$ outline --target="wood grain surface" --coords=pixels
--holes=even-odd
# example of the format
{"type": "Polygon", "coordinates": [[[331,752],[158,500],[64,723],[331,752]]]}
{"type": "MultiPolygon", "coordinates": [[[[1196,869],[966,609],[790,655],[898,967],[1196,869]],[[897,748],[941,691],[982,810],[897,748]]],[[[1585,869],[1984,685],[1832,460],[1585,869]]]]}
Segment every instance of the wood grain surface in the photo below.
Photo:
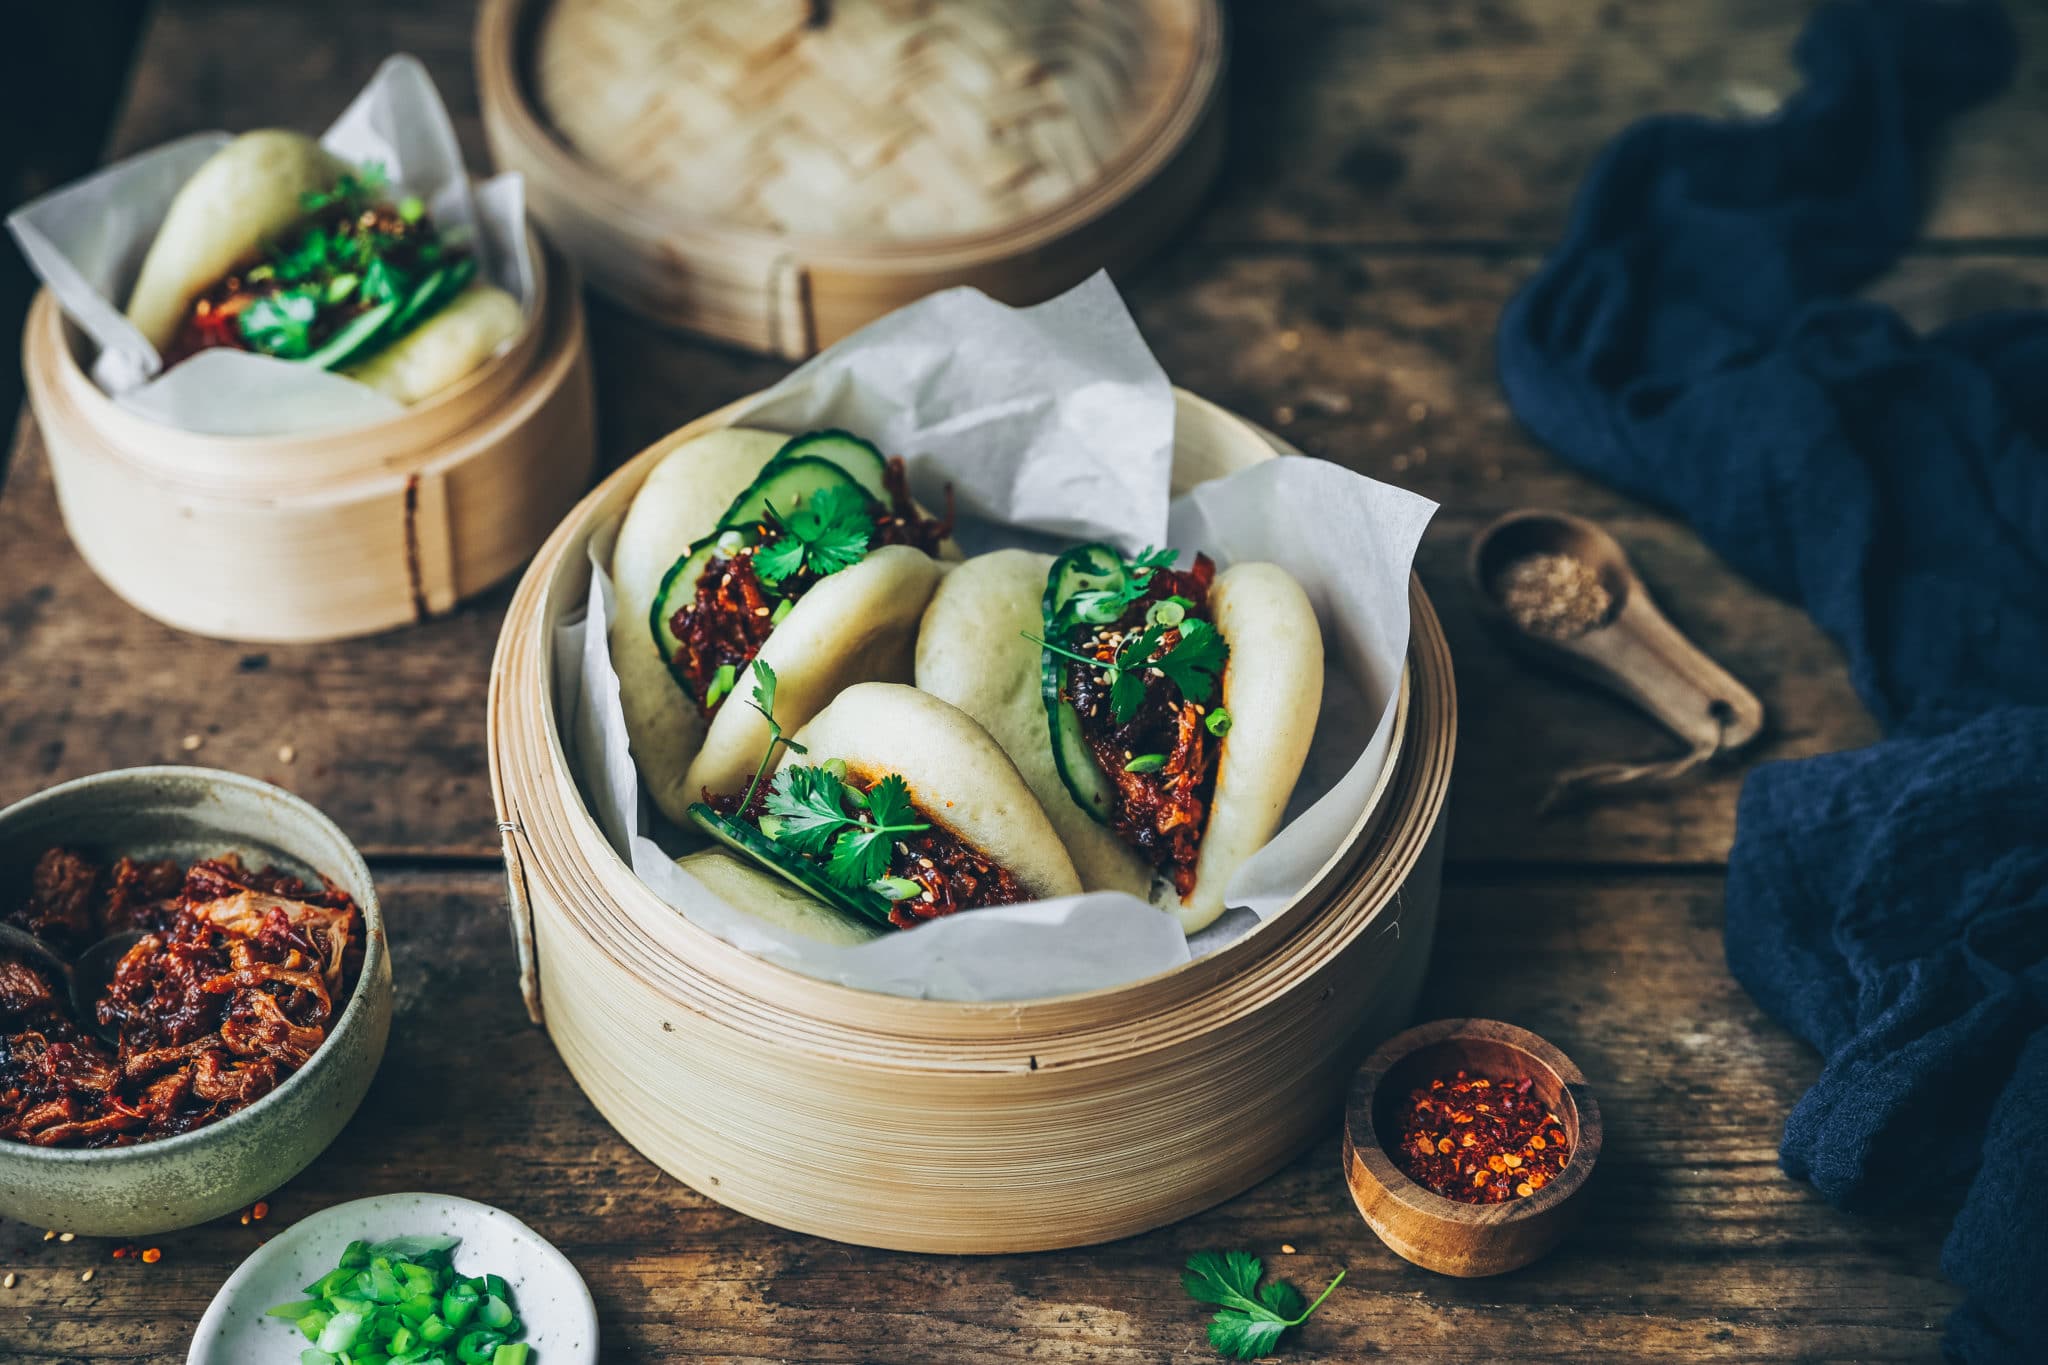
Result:
{"type": "MultiPolygon", "coordinates": [[[[1596,149],[1628,119],[1659,109],[1760,108],[1793,85],[1789,46],[1808,5],[1772,0],[1307,0],[1234,6],[1232,149],[1224,182],[1182,242],[1125,285],[1141,325],[1172,378],[1328,457],[1441,501],[1419,563],[1453,646],[1462,722],[1441,933],[1422,1018],[1467,1013],[1511,1020],[1550,1037],[1584,1069],[1603,1109],[1607,1143],[1584,1224],[1545,1261],[1499,1279],[1457,1283],[1407,1265],[1374,1241],[1345,1196],[1336,1136],[1251,1193],[1174,1228],[1083,1253],[967,1260],[873,1253],[783,1233],[722,1210],[656,1171],[601,1123],[518,1005],[484,767],[482,698],[504,590],[438,623],[340,648],[240,647],[181,636],[136,615],[97,583],[64,538],[33,426],[25,423],[0,500],[0,802],[109,766],[197,761],[273,778],[323,806],[372,856],[394,925],[399,1006],[394,1043],[369,1102],[338,1144],[274,1199],[270,1225],[219,1224],[161,1238],[161,1262],[110,1261],[110,1247],[0,1223],[0,1362],[177,1361],[211,1292],[268,1228],[367,1193],[429,1188],[498,1202],[558,1242],[591,1282],[612,1360],[1195,1362],[1214,1358],[1175,1276],[1191,1250],[1245,1246],[1312,1292],[1341,1267],[1350,1278],[1283,1357],[1290,1360],[1929,1360],[1954,1296],[1936,1268],[1946,1206],[1859,1217],[1830,1209],[1776,1168],[1779,1128],[1818,1060],[1761,1014],[1727,975],[1721,945],[1722,874],[1741,777],[1757,762],[1853,746],[1874,737],[1832,646],[1795,611],[1736,579],[1676,522],[1574,475],[1521,434],[1493,382],[1492,329],[1500,307],[1535,266],[1596,149]],[[1668,756],[1678,744],[1598,691],[1527,667],[1483,626],[1462,575],[1467,537],[1501,511],[1535,503],[1598,518],[1618,536],[1674,623],[1761,696],[1771,722],[1756,746],[1678,786],[1535,817],[1534,805],[1560,768],[1668,756]]],[[[146,28],[110,156],[204,127],[322,126],[390,51],[418,53],[441,83],[467,147],[480,157],[465,0],[367,0],[344,9],[243,0],[162,0],[146,28]]],[[[1957,122],[1931,204],[1930,238],[1873,290],[1920,324],[2048,298],[2048,183],[2036,173],[2048,130],[2048,7],[2013,6],[2033,49],[2006,98],[1957,122]]],[[[601,307],[593,313],[604,461],[614,463],[660,433],[781,375],[781,364],[670,338],[601,307]]]]}

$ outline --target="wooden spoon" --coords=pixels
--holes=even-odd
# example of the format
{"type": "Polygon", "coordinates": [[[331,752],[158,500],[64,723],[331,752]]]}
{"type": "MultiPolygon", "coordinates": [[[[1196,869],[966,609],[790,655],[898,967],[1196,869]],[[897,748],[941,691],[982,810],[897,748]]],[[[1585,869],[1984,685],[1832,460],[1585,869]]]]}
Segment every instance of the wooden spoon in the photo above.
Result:
{"type": "Polygon", "coordinates": [[[1595,523],[1566,513],[1526,509],[1504,515],[1473,538],[1467,567],[1484,609],[1518,646],[1622,695],[1642,708],[1699,752],[1735,749],[1755,738],[1764,724],[1764,709],[1755,695],[1678,631],[1661,612],[1616,539],[1595,523]],[[1528,630],[1507,613],[1496,588],[1502,572],[1522,557],[1537,553],[1566,554],[1592,567],[1613,601],[1604,620],[1579,635],[1558,639],[1528,630]]]}

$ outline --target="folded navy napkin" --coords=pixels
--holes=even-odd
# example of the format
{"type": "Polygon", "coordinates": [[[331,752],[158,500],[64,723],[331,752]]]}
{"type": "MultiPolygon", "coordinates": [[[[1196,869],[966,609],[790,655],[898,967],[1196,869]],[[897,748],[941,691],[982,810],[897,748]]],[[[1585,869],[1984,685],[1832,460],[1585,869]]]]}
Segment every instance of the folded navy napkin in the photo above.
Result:
{"type": "Polygon", "coordinates": [[[2032,1318],[2048,1290],[2048,312],[1985,314],[1925,336],[1852,293],[1894,260],[1917,232],[1932,136],[1948,116],[1997,92],[2013,71],[2015,38],[1990,0],[1862,0],[1818,9],[1796,49],[1806,85],[1770,118],[1739,123],[1666,116],[1634,125],[1607,148],[1579,194],[1564,242],[1505,312],[1497,341],[1501,381],[1529,430],[1574,465],[1684,517],[1741,573],[1804,607],[1844,648],[1856,688],[1889,737],[1866,750],[1759,767],[1744,786],[1727,888],[1727,953],[1733,973],[1774,1017],[1822,1049],[1826,1068],[1785,1124],[1783,1166],[1846,1208],[1964,1192],[1942,1267],[1967,1293],[1944,1344],[1951,1360],[2040,1359],[2032,1318]]]}

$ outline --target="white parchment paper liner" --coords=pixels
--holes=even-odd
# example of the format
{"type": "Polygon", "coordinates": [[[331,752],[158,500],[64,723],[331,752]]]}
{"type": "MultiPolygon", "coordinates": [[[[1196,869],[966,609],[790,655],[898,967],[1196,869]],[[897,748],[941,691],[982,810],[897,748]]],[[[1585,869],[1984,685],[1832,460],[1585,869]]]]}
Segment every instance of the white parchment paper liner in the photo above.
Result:
{"type": "MultiPolygon", "coordinates": [[[[29,263],[67,313],[99,348],[92,376],[120,405],[150,420],[200,433],[228,435],[282,434],[366,423],[398,415],[404,406],[365,385],[316,367],[224,348],[205,352],[164,374],[160,355],[121,311],[149,247],[179,188],[233,135],[213,131],[189,136],[127,159],[29,203],[6,220],[29,263]]],[[[408,55],[388,59],[320,140],[329,150],[358,166],[381,162],[396,192],[420,195],[439,228],[467,230],[483,277],[516,296],[530,322],[535,305],[534,272],[524,228],[523,179],[509,172],[473,188],[446,107],[423,65],[408,55]]]]}
{"type": "Polygon", "coordinates": [[[1172,916],[1129,896],[1109,892],[964,913],[849,949],[794,937],[726,904],[671,860],[691,842],[651,810],[633,765],[605,635],[615,606],[607,569],[617,523],[594,530],[589,604],[556,630],[557,717],[578,780],[607,839],[663,901],[735,946],[818,978],[879,992],[965,1001],[1021,1000],[1116,985],[1146,977],[1236,940],[1297,897],[1361,818],[1389,752],[1394,708],[1409,635],[1408,575],[1434,503],[1314,458],[1276,458],[1168,501],[1174,413],[1173,392],[1107,277],[1100,276],[1037,308],[1012,310],[969,288],[936,294],[880,320],[817,357],[743,409],[736,423],[792,432],[841,425],[904,457],[920,500],[936,506],[952,483],[969,550],[1101,537],[1133,550],[1147,543],[1206,550],[1221,564],[1262,558],[1287,568],[1307,590],[1325,633],[1327,660],[1324,700],[1311,754],[1280,833],[1232,879],[1227,915],[1189,941],[1172,916]]]}

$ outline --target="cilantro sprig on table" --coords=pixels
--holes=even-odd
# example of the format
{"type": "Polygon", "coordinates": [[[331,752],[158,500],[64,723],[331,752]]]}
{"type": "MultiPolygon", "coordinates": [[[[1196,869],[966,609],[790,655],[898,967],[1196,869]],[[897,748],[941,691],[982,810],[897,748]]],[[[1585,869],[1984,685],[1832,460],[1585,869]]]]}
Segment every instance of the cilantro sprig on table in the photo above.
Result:
{"type": "Polygon", "coordinates": [[[1201,1302],[1219,1306],[1206,1332],[1211,1345],[1227,1357],[1246,1361],[1273,1353],[1285,1332],[1306,1322],[1345,1278],[1341,1270],[1312,1304],[1305,1304],[1302,1295],[1292,1284],[1278,1279],[1262,1286],[1263,1264],[1259,1258],[1242,1251],[1204,1251],[1191,1256],[1181,1279],[1187,1294],[1201,1302]]]}
{"type": "Polygon", "coordinates": [[[754,570],[771,587],[806,569],[819,578],[858,564],[866,554],[874,525],[865,491],[840,485],[823,488],[783,517],[769,509],[769,517],[784,533],[755,551],[754,570]]]}

